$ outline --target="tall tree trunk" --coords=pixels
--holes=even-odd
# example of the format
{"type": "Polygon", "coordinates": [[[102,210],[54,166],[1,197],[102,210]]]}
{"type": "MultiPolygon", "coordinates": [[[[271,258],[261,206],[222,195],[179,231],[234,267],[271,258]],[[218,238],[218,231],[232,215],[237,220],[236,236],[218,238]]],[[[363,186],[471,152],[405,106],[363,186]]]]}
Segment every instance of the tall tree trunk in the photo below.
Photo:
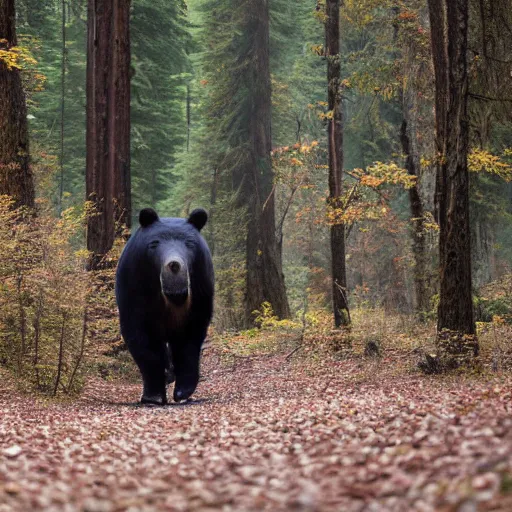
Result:
{"type": "MultiPolygon", "coordinates": [[[[445,223],[443,216],[446,210],[444,202],[446,185],[444,181],[443,162],[446,149],[446,129],[448,102],[448,63],[446,4],[446,0],[428,0],[431,37],[431,44],[433,60],[435,83],[435,122],[436,134],[435,138],[437,171],[436,176],[435,201],[435,218],[440,225],[445,223]]],[[[440,240],[439,245],[440,251],[444,250],[444,244],[441,240],[445,233],[440,233],[440,240]]]]}
{"type": "Polygon", "coordinates": [[[186,122],[187,126],[186,137],[186,151],[188,152],[190,148],[191,128],[191,100],[192,102],[191,93],[191,87],[189,81],[186,86],[186,122]]]}
{"type": "Polygon", "coordinates": [[[210,208],[208,222],[208,227],[210,235],[209,240],[209,247],[213,258],[215,256],[216,246],[216,233],[215,228],[216,226],[217,200],[219,185],[219,178],[220,180],[219,172],[217,166],[213,170],[212,182],[210,194],[210,208]]]}
{"type": "Polygon", "coordinates": [[[95,204],[96,214],[91,216],[88,222],[87,245],[93,256],[90,263],[91,268],[95,268],[112,246],[115,234],[116,221],[129,226],[131,217],[130,188],[130,77],[129,18],[130,0],[88,0],[87,123],[86,195],[95,204]]]}
{"type": "MultiPolygon", "coordinates": [[[[13,67],[9,68],[6,62],[0,58],[0,193],[12,196],[16,206],[34,207],[34,186],[33,177],[29,163],[29,146],[26,101],[19,69],[13,67]]],[[[17,40],[15,22],[15,9],[14,0],[0,0],[0,50],[8,51],[17,45],[17,40]]]]}
{"type": "MultiPolygon", "coordinates": [[[[475,335],[472,300],[470,229],[469,216],[469,176],[467,162],[469,142],[469,127],[467,110],[468,88],[467,57],[468,13],[468,0],[428,0],[431,18],[433,58],[436,74],[436,139],[440,156],[438,166],[438,203],[440,234],[440,299],[438,311],[438,332],[442,335],[443,329],[457,334],[456,339],[462,353],[462,335],[475,335]]],[[[451,341],[447,350],[452,354],[456,352],[451,341]]],[[[471,348],[476,355],[479,346],[472,342],[471,348]]],[[[455,338],[450,334],[450,341],[455,338]]]]}
{"type": "Polygon", "coordinates": [[[88,5],[87,82],[86,174],[86,198],[94,203],[96,212],[88,219],[87,248],[92,254],[90,266],[94,268],[99,265],[102,257],[111,249],[114,239],[113,184],[113,169],[109,168],[110,157],[108,110],[111,66],[111,36],[112,0],[89,0],[88,5]]]}
{"type": "MultiPolygon", "coordinates": [[[[339,28],[340,18],[340,0],[326,0],[326,18],[325,27],[328,89],[328,107],[332,115],[328,125],[329,169],[329,195],[328,200],[329,208],[342,208],[343,178],[343,120],[341,90],[341,75],[340,32],[339,28]]],[[[336,327],[350,324],[347,290],[345,244],[345,224],[336,221],[330,228],[332,268],[332,289],[334,321],[336,327]]]]}
{"type": "Polygon", "coordinates": [[[131,217],[132,213],[131,196],[130,147],[130,133],[131,129],[130,104],[131,97],[130,84],[130,8],[131,0],[113,0],[113,23],[112,72],[109,106],[110,110],[109,118],[111,135],[109,157],[111,161],[110,166],[114,171],[115,220],[121,226],[131,227],[131,217]]]}
{"type": "Polygon", "coordinates": [[[66,1],[62,0],[61,5],[62,12],[61,25],[62,42],[61,51],[61,96],[60,143],[60,174],[59,185],[58,208],[59,214],[62,210],[62,204],[64,189],[64,174],[65,138],[65,102],[66,80],[66,45],[67,41],[66,26],[66,1]]]}
{"type": "MultiPolygon", "coordinates": [[[[400,140],[405,159],[405,167],[409,175],[416,178],[415,184],[408,190],[411,219],[410,224],[414,262],[413,276],[414,284],[414,310],[420,317],[429,310],[430,295],[431,289],[429,285],[431,279],[429,264],[430,257],[427,247],[427,234],[425,226],[425,214],[428,209],[428,203],[425,199],[425,192],[423,188],[429,177],[422,173],[420,161],[420,153],[425,150],[425,142],[421,143],[418,136],[422,129],[420,117],[421,103],[418,90],[419,85],[426,79],[423,65],[417,56],[420,49],[415,41],[408,38],[401,38],[404,40],[402,48],[402,73],[403,81],[401,93],[402,111],[402,123],[400,133],[400,140]]],[[[426,26],[428,13],[426,7],[422,7],[418,12],[418,16],[421,23],[426,26]]],[[[398,23],[395,33],[398,37],[398,23]]],[[[400,11],[397,7],[396,16],[400,11]]]]}
{"type": "Polygon", "coordinates": [[[244,201],[248,208],[248,228],[246,246],[246,318],[249,323],[253,320],[253,312],[260,309],[263,302],[269,302],[272,306],[275,314],[280,318],[289,317],[290,313],[285,287],[281,256],[278,250],[275,221],[275,209],[274,178],[271,160],[271,89],[269,43],[269,0],[258,0],[250,3],[251,15],[248,29],[253,42],[253,64],[250,69],[252,89],[250,98],[251,106],[249,133],[249,146],[250,158],[242,184],[244,201]]]}
{"type": "Polygon", "coordinates": [[[414,137],[413,131],[409,126],[407,120],[410,116],[410,105],[407,104],[407,94],[404,94],[404,103],[403,107],[404,111],[401,129],[401,138],[402,148],[406,159],[405,166],[408,174],[417,178],[416,184],[409,189],[409,201],[411,214],[412,240],[412,247],[414,259],[415,308],[417,313],[423,313],[429,310],[428,281],[428,261],[425,234],[425,214],[423,204],[419,190],[419,160],[418,155],[415,151],[411,138],[414,137]]]}

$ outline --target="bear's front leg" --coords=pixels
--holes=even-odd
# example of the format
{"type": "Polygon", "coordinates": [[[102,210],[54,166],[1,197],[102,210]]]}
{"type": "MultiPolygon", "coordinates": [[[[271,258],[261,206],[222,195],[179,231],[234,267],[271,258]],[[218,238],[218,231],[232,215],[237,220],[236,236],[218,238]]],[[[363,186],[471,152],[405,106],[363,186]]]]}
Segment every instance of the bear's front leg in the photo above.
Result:
{"type": "Polygon", "coordinates": [[[163,405],[167,404],[167,393],[166,395],[167,379],[166,372],[168,365],[166,362],[168,357],[163,343],[150,343],[149,338],[145,335],[140,335],[125,341],[141,373],[143,381],[143,391],[140,402],[144,404],[163,405]]]}
{"type": "Polygon", "coordinates": [[[170,345],[170,343],[166,343],[165,345],[166,359],[166,368],[165,372],[166,378],[166,384],[169,385],[174,382],[175,382],[176,378],[176,377],[172,360],[172,353],[170,345]]]}
{"type": "Polygon", "coordinates": [[[143,380],[143,392],[141,398],[141,404],[149,404],[162,406],[167,404],[167,398],[166,389],[167,385],[165,368],[161,375],[142,374],[143,380]]]}
{"type": "Polygon", "coordinates": [[[180,340],[173,343],[172,350],[172,355],[176,376],[176,380],[173,397],[175,402],[179,402],[184,400],[188,400],[195,390],[199,380],[200,355],[203,338],[194,338],[187,340],[180,340]]]}

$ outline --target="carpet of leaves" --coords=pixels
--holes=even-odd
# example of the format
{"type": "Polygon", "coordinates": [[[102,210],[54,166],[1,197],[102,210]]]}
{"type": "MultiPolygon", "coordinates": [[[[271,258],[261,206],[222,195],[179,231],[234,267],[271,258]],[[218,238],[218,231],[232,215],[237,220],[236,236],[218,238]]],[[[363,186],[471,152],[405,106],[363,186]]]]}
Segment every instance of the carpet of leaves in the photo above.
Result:
{"type": "Polygon", "coordinates": [[[512,510],[512,375],[429,378],[412,371],[396,371],[400,355],[375,362],[354,359],[321,363],[287,359],[283,354],[239,358],[227,367],[213,354],[206,354],[202,379],[193,402],[158,408],[137,406],[141,385],[92,379],[82,397],[73,402],[46,401],[17,394],[5,380],[0,386],[0,512],[29,510],[107,512],[112,511],[260,511],[347,511],[512,510]]]}

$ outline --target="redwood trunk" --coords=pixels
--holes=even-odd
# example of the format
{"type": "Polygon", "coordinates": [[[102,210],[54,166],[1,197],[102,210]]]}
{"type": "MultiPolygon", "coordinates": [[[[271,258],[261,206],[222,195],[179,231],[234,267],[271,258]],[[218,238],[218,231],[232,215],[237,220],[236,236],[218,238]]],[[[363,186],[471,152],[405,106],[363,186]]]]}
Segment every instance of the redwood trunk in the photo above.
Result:
{"type": "MultiPolygon", "coordinates": [[[[328,203],[331,208],[342,208],[343,178],[343,120],[341,90],[340,35],[339,24],[340,0],[326,0],[326,20],[325,24],[328,91],[328,107],[332,115],[328,125],[329,171],[329,192],[328,203]]],[[[350,323],[347,290],[345,246],[345,224],[337,222],[330,227],[332,270],[332,292],[335,327],[339,327],[350,323]]]]}
{"type": "MultiPolygon", "coordinates": [[[[29,162],[29,148],[26,101],[19,69],[13,68],[9,69],[4,61],[0,59],[0,194],[10,195],[14,200],[14,206],[34,207],[34,184],[29,162]]],[[[15,22],[15,9],[14,0],[0,0],[0,50],[7,51],[16,46],[17,40],[15,22]]]]}
{"type": "Polygon", "coordinates": [[[131,227],[131,184],[130,161],[130,133],[131,129],[130,114],[130,6],[131,0],[113,0],[113,56],[112,75],[110,93],[110,113],[109,118],[111,126],[111,138],[109,155],[114,174],[115,221],[122,226],[131,227]]]}
{"type": "Polygon", "coordinates": [[[112,247],[115,235],[116,223],[130,225],[131,212],[130,199],[130,77],[129,18],[130,0],[88,0],[87,116],[86,196],[95,206],[95,214],[90,217],[88,222],[87,245],[92,254],[91,268],[98,266],[102,258],[112,247]]]}
{"type": "Polygon", "coordinates": [[[254,44],[254,61],[251,71],[250,83],[254,84],[251,96],[251,107],[249,133],[249,144],[250,158],[243,182],[243,195],[248,208],[248,227],[246,249],[246,266],[247,270],[246,287],[246,316],[249,323],[253,318],[253,311],[261,309],[262,302],[269,302],[272,306],[275,314],[280,318],[287,318],[290,314],[282,269],[281,255],[278,249],[275,222],[275,198],[273,185],[274,179],[271,161],[271,92],[269,38],[269,0],[259,0],[250,6],[254,10],[249,29],[252,33],[254,44]]]}

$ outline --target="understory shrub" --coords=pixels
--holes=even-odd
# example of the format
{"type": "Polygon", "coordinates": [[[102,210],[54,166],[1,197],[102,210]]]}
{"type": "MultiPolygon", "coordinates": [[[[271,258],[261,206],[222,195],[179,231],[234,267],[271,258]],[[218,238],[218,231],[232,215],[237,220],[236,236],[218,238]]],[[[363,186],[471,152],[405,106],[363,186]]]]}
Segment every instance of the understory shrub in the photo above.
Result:
{"type": "Polygon", "coordinates": [[[7,196],[0,196],[0,364],[15,374],[22,387],[51,395],[76,393],[82,385],[82,365],[86,348],[87,315],[85,306],[88,286],[88,281],[85,270],[87,251],[74,249],[73,243],[83,231],[86,215],[84,209],[72,208],[64,211],[58,219],[54,217],[44,203],[39,204],[37,215],[25,209],[13,209],[11,199],[7,196]]]}

